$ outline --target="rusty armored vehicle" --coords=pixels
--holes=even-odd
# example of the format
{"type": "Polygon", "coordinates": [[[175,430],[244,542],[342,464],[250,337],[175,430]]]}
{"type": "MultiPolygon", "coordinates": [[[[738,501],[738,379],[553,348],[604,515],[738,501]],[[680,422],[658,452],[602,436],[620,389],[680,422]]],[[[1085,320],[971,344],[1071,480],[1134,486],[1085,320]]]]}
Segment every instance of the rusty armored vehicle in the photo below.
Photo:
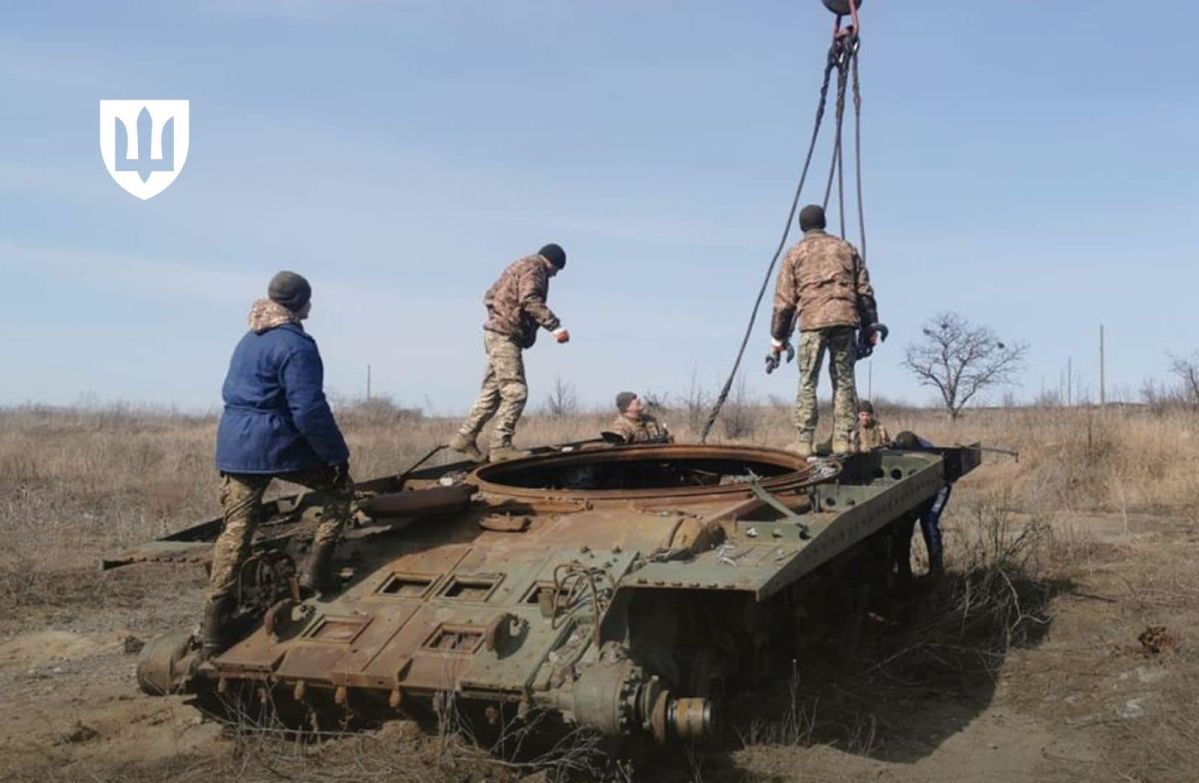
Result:
{"type": "MultiPolygon", "coordinates": [[[[889,588],[892,537],[910,534],[912,519],[940,490],[979,464],[980,448],[964,447],[908,452],[890,450],[811,462],[785,451],[743,446],[572,444],[536,449],[531,457],[495,464],[455,463],[360,483],[356,525],[337,552],[342,587],[329,595],[301,599],[293,574],[322,511],[319,492],[268,502],[253,552],[241,575],[240,639],[219,655],[201,662],[191,633],[168,634],[147,644],[138,663],[138,680],[146,693],[192,693],[198,708],[213,712],[267,705],[281,720],[317,727],[365,726],[398,716],[429,720],[450,704],[481,725],[538,718],[547,726],[589,729],[612,738],[701,738],[712,731],[724,691],[787,662],[869,590],[889,588]]],[[[109,568],[147,561],[205,562],[221,524],[217,518],[103,561],[109,568]]]]}

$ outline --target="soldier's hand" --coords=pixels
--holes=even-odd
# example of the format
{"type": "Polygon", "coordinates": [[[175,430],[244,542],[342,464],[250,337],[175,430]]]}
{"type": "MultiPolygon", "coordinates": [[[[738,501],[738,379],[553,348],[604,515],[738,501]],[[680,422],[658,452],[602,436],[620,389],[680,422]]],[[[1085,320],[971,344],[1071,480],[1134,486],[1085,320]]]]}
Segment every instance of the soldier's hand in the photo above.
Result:
{"type": "Polygon", "coordinates": [[[794,348],[788,340],[780,344],[772,345],[771,352],[766,358],[766,373],[770,374],[779,367],[782,362],[782,353],[786,350],[786,360],[789,364],[794,358],[795,354],[794,348]]]}
{"type": "Polygon", "coordinates": [[[563,328],[554,332],[556,340],[559,344],[564,344],[570,342],[570,334],[568,330],[563,328]]]}

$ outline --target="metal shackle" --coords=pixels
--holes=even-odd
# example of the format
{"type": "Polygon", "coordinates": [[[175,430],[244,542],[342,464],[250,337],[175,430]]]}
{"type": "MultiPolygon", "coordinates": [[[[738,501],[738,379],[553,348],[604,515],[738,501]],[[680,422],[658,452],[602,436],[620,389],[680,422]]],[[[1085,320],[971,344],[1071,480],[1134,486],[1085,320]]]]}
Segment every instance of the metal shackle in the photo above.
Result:
{"type": "MultiPolygon", "coordinates": [[[[822,0],[824,6],[832,12],[840,16],[850,15],[853,10],[850,5],[850,0],[822,0]]],[[[860,10],[864,0],[856,0],[855,4],[857,9],[860,10]]]]}

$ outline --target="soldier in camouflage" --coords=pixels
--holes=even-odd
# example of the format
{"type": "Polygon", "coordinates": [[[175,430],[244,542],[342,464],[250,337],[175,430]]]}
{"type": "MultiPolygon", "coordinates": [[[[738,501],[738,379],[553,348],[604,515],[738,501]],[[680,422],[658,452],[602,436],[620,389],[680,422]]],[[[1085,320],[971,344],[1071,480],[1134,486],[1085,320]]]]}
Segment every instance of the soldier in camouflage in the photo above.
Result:
{"type": "Polygon", "coordinates": [[[874,405],[868,400],[863,400],[859,402],[857,425],[853,434],[853,442],[854,452],[865,453],[891,445],[891,439],[887,430],[875,416],[874,405]]]}
{"type": "Polygon", "coordinates": [[[665,425],[659,423],[655,417],[645,412],[643,400],[634,392],[624,391],[616,396],[616,405],[619,413],[610,427],[610,431],[620,435],[626,443],[672,443],[673,439],[665,425]]]}
{"type": "MultiPolygon", "coordinates": [[[[827,352],[834,391],[834,413],[832,449],[835,454],[850,453],[857,408],[854,368],[855,360],[855,329],[869,327],[878,321],[876,302],[864,262],[853,245],[825,232],[826,220],[823,207],[810,205],[801,210],[799,221],[805,237],[789,250],[783,261],[777,280],[771,330],[773,340],[772,351],[776,356],[784,350],[794,330],[798,312],[799,343],[798,350],[800,379],[794,419],[798,437],[791,449],[804,456],[811,456],[813,439],[818,421],[817,388],[821,365],[827,352]]],[[[878,335],[871,335],[872,344],[878,335]]]]}
{"type": "Polygon", "coordinates": [[[550,243],[541,248],[537,254],[519,259],[506,268],[484,296],[488,319],[484,326],[484,345],[487,359],[482,388],[473,406],[448,446],[473,460],[481,461],[485,458],[477,445],[477,437],[486,423],[495,416],[488,458],[493,462],[524,456],[528,453],[513,448],[512,441],[516,426],[526,404],[528,393],[522,354],[535,343],[538,327],[553,332],[558,343],[568,343],[570,335],[546,303],[550,279],[566,266],[566,254],[559,245],[550,243]]]}

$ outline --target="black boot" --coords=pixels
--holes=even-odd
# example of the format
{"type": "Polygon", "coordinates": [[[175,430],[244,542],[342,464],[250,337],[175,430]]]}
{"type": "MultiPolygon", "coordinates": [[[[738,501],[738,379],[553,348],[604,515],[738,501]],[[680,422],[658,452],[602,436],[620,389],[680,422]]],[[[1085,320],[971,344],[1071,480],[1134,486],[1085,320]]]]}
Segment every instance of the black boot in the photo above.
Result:
{"type": "Polygon", "coordinates": [[[334,587],[332,576],[332,557],[336,542],[330,541],[313,545],[300,571],[299,578],[299,583],[301,590],[310,593],[324,594],[332,591],[334,587]]]}
{"type": "Polygon", "coordinates": [[[205,607],[201,637],[201,655],[205,659],[218,655],[226,649],[229,640],[235,603],[232,597],[225,597],[207,601],[205,607]]]}

